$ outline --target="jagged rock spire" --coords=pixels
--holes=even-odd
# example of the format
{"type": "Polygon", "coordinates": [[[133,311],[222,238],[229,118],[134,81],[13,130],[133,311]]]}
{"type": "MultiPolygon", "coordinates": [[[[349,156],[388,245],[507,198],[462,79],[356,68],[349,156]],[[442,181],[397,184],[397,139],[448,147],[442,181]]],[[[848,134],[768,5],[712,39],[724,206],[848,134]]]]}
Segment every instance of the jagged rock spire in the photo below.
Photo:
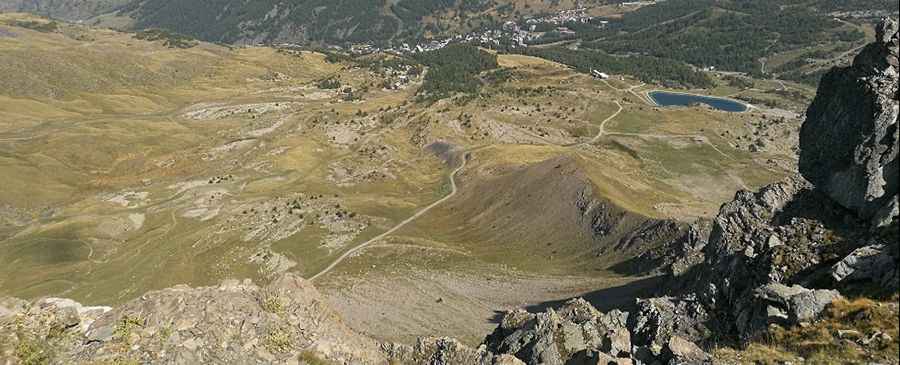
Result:
{"type": "Polygon", "coordinates": [[[898,23],[886,18],[877,28],[876,40],[863,49],[850,67],[832,69],[823,77],[815,99],[807,111],[807,118],[800,132],[800,173],[818,188],[839,204],[855,212],[863,219],[871,219],[876,226],[888,225],[898,214],[898,183],[900,172],[898,164],[898,117],[900,110],[898,98],[898,23]]]}

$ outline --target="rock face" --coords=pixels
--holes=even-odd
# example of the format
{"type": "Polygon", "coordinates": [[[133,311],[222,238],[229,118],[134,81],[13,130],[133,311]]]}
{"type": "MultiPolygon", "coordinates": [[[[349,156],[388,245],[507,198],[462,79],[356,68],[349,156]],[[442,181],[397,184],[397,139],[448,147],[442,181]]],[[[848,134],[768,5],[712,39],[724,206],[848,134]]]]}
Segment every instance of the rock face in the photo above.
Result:
{"type": "Polygon", "coordinates": [[[801,172],[809,181],[798,176],[764,187],[757,192],[739,191],[731,202],[725,203],[709,225],[698,224],[664,250],[642,262],[659,262],[668,268],[667,296],[637,300],[637,309],[629,313],[616,311],[600,313],[582,301],[571,301],[558,310],[535,314],[512,311],[486,342],[491,352],[512,354],[529,364],[663,363],[692,364],[713,361],[703,348],[723,340],[749,341],[768,330],[771,325],[794,326],[815,321],[830,304],[842,296],[837,289],[852,289],[849,283],[865,282],[879,284],[885,291],[896,291],[898,252],[896,221],[897,182],[897,26],[887,21],[879,27],[878,40],[864,49],[850,68],[834,70],[827,75],[804,124],[800,160],[801,172]]]}
{"type": "Polygon", "coordinates": [[[215,362],[219,363],[284,362],[297,359],[300,355],[336,361],[353,361],[363,363],[387,363],[377,342],[350,331],[326,305],[311,284],[296,276],[288,275],[263,288],[249,282],[227,281],[217,287],[191,288],[182,286],[149,293],[116,309],[102,308],[85,308],[69,300],[45,299],[30,305],[20,305],[0,318],[1,333],[8,337],[2,342],[16,345],[5,349],[5,355],[12,351],[21,358],[21,348],[34,347],[34,356],[55,363],[82,363],[90,361],[120,361],[187,364],[215,362]]]}
{"type": "Polygon", "coordinates": [[[637,319],[631,319],[632,314],[617,310],[601,313],[583,299],[573,299],[557,309],[535,314],[520,310],[508,313],[494,332],[484,341],[491,352],[504,355],[512,355],[528,364],[605,364],[662,363],[701,363],[710,359],[709,355],[691,342],[681,337],[681,328],[672,321],[678,314],[671,310],[676,306],[665,303],[661,310],[655,307],[656,302],[649,302],[635,313],[637,319]]]}
{"type": "Polygon", "coordinates": [[[10,298],[0,298],[0,364],[33,363],[71,364],[132,363],[197,364],[203,363],[350,364],[516,365],[522,365],[521,361],[511,356],[496,356],[483,346],[474,349],[448,338],[423,338],[414,346],[378,342],[348,328],[309,282],[292,274],[286,274],[263,288],[246,281],[229,280],[216,287],[191,288],[183,286],[152,292],[114,309],[107,307],[85,307],[69,299],[47,298],[32,303],[10,298]]]}
{"type": "Polygon", "coordinates": [[[897,268],[895,264],[896,253],[891,253],[888,247],[884,245],[872,245],[857,249],[836,264],[832,268],[831,275],[834,280],[838,282],[842,282],[863,281],[867,280],[875,282],[884,287],[893,288],[898,288],[898,283],[897,268]]]}
{"type": "MultiPolygon", "coordinates": [[[[708,241],[702,251],[702,261],[671,285],[684,295],[695,296],[714,320],[708,324],[714,332],[736,334],[742,338],[748,338],[766,329],[768,314],[760,311],[760,291],[770,285],[807,285],[811,279],[819,276],[817,267],[834,254],[849,253],[846,241],[835,242],[830,231],[817,220],[795,215],[792,209],[808,210],[810,205],[818,211],[836,210],[835,216],[843,210],[839,207],[828,207],[826,199],[812,191],[808,183],[798,179],[793,179],[767,186],[755,193],[743,191],[737,193],[734,200],[723,205],[714,221],[708,241]]],[[[782,307],[788,307],[786,300],[777,299],[782,307]]]]}
{"type": "Polygon", "coordinates": [[[747,313],[751,316],[749,323],[756,332],[764,331],[770,324],[778,324],[784,326],[791,326],[812,320],[835,300],[841,297],[837,291],[820,289],[816,290],[807,289],[798,285],[791,286],[775,283],[771,283],[754,290],[754,304],[747,313]]]}
{"type": "Polygon", "coordinates": [[[887,20],[878,26],[876,41],[863,49],[850,67],[833,69],[823,77],[816,97],[807,112],[807,118],[800,131],[800,154],[799,169],[804,176],[836,202],[854,211],[863,219],[876,219],[878,225],[887,225],[898,213],[898,181],[900,174],[898,167],[898,117],[900,110],[898,95],[898,44],[897,23],[887,20]]]}

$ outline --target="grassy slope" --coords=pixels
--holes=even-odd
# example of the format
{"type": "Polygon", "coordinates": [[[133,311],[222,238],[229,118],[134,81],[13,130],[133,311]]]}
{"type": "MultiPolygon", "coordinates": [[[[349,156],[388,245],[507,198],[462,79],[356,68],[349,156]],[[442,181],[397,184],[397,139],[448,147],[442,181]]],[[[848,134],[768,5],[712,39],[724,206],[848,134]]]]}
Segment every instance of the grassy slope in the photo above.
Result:
{"type": "MultiPolygon", "coordinates": [[[[131,297],[146,290],[184,283],[208,283],[224,276],[259,276],[236,258],[252,248],[231,236],[232,249],[210,251],[199,246],[186,251],[183,243],[209,240],[213,225],[180,217],[188,200],[171,189],[171,184],[214,176],[224,171],[245,176],[241,202],[299,191],[354,195],[346,203],[355,209],[395,220],[433,196],[425,188],[439,178],[436,163],[426,160],[408,166],[419,166],[419,173],[394,183],[346,189],[335,187],[327,180],[327,162],[347,153],[319,141],[324,139],[320,131],[304,135],[289,134],[267,142],[288,149],[276,158],[266,157],[263,152],[236,156],[237,170],[228,161],[202,162],[202,153],[232,139],[235,131],[252,129],[256,118],[249,115],[212,121],[189,121],[182,116],[183,109],[201,102],[251,103],[289,98],[290,93],[268,91],[273,88],[300,87],[338,71],[340,66],[325,63],[320,55],[286,56],[269,49],[229,49],[205,44],[188,50],[166,49],[159,44],[135,40],[128,35],[69,26],[61,33],[41,33],[13,27],[16,37],[0,39],[4,64],[16,68],[15,77],[4,78],[2,146],[3,204],[23,211],[21,218],[31,222],[28,229],[5,226],[18,234],[4,241],[4,278],[17,277],[16,281],[3,281],[3,292],[29,297],[54,292],[101,303],[131,297]],[[101,234],[103,224],[136,212],[147,216],[141,230],[112,236],[101,234]],[[110,192],[146,190],[150,196],[149,207],[123,208],[102,200],[110,192]],[[41,257],[51,237],[58,248],[67,247],[64,257],[41,257]],[[259,174],[244,167],[271,160],[274,171],[259,174]],[[260,80],[273,71],[292,78],[281,84],[260,80]],[[83,33],[90,41],[72,39],[83,33]]],[[[308,242],[306,251],[290,243],[285,251],[308,259],[309,270],[331,254],[316,247],[321,234],[312,229],[293,239],[308,242]]],[[[351,104],[333,106],[326,100],[305,105],[310,115],[331,109],[349,116],[361,108],[351,104]]],[[[288,119],[287,126],[300,127],[304,117],[288,119]]],[[[396,102],[396,95],[387,95],[385,102],[396,102]]],[[[232,191],[242,186],[237,184],[227,188],[232,191]]]]}

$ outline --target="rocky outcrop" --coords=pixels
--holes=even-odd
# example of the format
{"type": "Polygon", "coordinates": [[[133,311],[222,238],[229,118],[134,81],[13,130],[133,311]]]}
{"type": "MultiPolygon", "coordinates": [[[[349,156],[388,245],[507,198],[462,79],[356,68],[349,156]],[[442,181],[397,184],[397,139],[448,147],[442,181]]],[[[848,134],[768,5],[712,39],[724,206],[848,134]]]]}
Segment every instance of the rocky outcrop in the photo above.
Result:
{"type": "Polygon", "coordinates": [[[309,282],[292,274],[287,274],[265,286],[258,286],[248,281],[226,280],[218,286],[194,288],[180,286],[148,293],[119,307],[86,307],[69,299],[47,298],[32,303],[12,298],[0,298],[0,364],[33,363],[68,364],[123,363],[197,364],[201,363],[354,364],[504,365],[523,365],[522,361],[510,355],[496,355],[483,346],[470,348],[450,338],[422,338],[413,346],[378,342],[348,328],[309,282]]]}
{"type": "Polygon", "coordinates": [[[617,272],[630,275],[656,275],[668,273],[680,273],[686,271],[695,264],[699,263],[697,253],[705,246],[709,225],[707,221],[700,221],[688,226],[664,219],[663,221],[649,222],[626,234],[615,246],[616,252],[640,247],[643,251],[635,257],[613,267],[617,272]],[[667,238],[669,244],[659,245],[652,242],[666,242],[667,238]]]}
{"type": "Polygon", "coordinates": [[[680,296],[696,297],[707,311],[700,318],[714,318],[706,324],[714,333],[745,339],[753,338],[774,323],[788,326],[815,319],[828,303],[840,296],[837,291],[824,289],[842,287],[842,282],[866,280],[884,284],[886,291],[895,290],[897,257],[885,245],[893,247],[896,234],[875,233],[876,228],[890,225],[897,213],[882,215],[897,206],[897,116],[897,25],[889,20],[880,25],[876,42],[866,47],[849,68],[832,70],[825,78],[811,107],[801,135],[800,171],[807,180],[798,177],[764,187],[757,192],[739,191],[731,202],[724,204],[713,222],[708,239],[688,237],[674,245],[687,255],[675,261],[669,286],[680,296]],[[702,247],[699,253],[691,247],[702,247]]]}
{"type": "Polygon", "coordinates": [[[821,196],[814,193],[806,182],[798,179],[791,180],[767,186],[755,193],[743,191],[737,193],[734,200],[723,205],[714,221],[709,238],[702,251],[702,263],[696,265],[679,279],[675,278],[669,286],[678,288],[682,294],[696,298],[716,321],[708,324],[712,332],[738,334],[744,338],[750,337],[767,327],[758,310],[758,291],[770,284],[808,285],[819,274],[817,268],[832,257],[835,251],[849,251],[845,241],[838,241],[820,221],[792,214],[795,205],[821,204],[821,196]]]}
{"type": "Polygon", "coordinates": [[[703,262],[703,258],[702,251],[706,246],[712,227],[711,222],[701,220],[691,225],[684,236],[673,242],[671,251],[668,255],[670,263],[665,266],[666,272],[674,277],[679,277],[690,272],[697,265],[703,262]]]}
{"type": "Polygon", "coordinates": [[[414,346],[409,346],[398,344],[383,344],[383,351],[393,363],[412,364],[445,365],[461,364],[482,365],[524,365],[522,361],[512,355],[505,355],[497,356],[487,350],[485,346],[474,349],[468,347],[451,338],[420,338],[414,346]]]}
{"type": "Polygon", "coordinates": [[[744,333],[759,333],[766,330],[772,324],[777,324],[783,326],[791,326],[814,320],[825,308],[825,307],[842,296],[835,290],[811,290],[798,285],[788,286],[777,283],[770,283],[754,290],[753,297],[753,303],[742,312],[746,317],[738,323],[745,328],[738,328],[744,333]]]}
{"type": "Polygon", "coordinates": [[[710,225],[697,224],[667,248],[643,258],[643,262],[657,262],[668,268],[667,296],[638,300],[636,311],[599,313],[584,302],[573,301],[556,311],[535,314],[511,312],[486,343],[493,352],[512,354],[530,364],[607,363],[702,363],[712,360],[703,348],[720,341],[745,342],[769,330],[772,325],[787,327],[815,322],[828,306],[842,297],[838,289],[849,289],[847,283],[862,281],[881,285],[887,292],[896,291],[897,253],[896,207],[897,195],[897,39],[895,23],[887,22],[879,27],[878,40],[864,49],[850,68],[833,70],[826,77],[804,125],[800,160],[801,172],[808,180],[796,177],[764,187],[757,192],[739,191],[733,200],[723,205],[710,225]]]}
{"type": "Polygon", "coordinates": [[[833,69],[822,78],[816,97],[807,112],[807,118],[801,129],[799,170],[809,181],[839,204],[854,211],[862,218],[875,220],[877,225],[887,225],[898,213],[898,180],[900,176],[898,165],[898,117],[900,110],[898,99],[898,37],[896,22],[888,20],[878,26],[876,40],[864,48],[850,67],[833,69]]]}
{"type": "Polygon", "coordinates": [[[683,297],[661,297],[637,300],[637,308],[629,323],[629,328],[632,332],[635,345],[640,346],[655,357],[665,355],[665,348],[674,337],[695,342],[699,342],[709,337],[711,333],[707,325],[711,319],[706,309],[695,297],[688,295],[683,297]]]}
{"type": "Polygon", "coordinates": [[[84,307],[70,300],[44,299],[33,304],[17,305],[0,318],[1,333],[6,337],[2,343],[11,345],[4,349],[3,356],[12,355],[21,358],[33,355],[50,363],[123,362],[190,364],[199,363],[250,363],[255,362],[278,363],[291,362],[304,357],[334,361],[378,364],[388,362],[378,343],[347,328],[333,311],[327,307],[315,288],[303,279],[292,275],[287,275],[263,288],[246,281],[227,281],[216,287],[190,288],[183,286],[148,293],[115,309],[84,307]]]}
{"type": "Polygon", "coordinates": [[[869,281],[874,282],[884,287],[895,290],[898,286],[898,279],[896,261],[896,253],[892,254],[887,246],[880,244],[876,245],[867,246],[857,249],[837,263],[832,266],[831,276],[835,281],[844,283],[858,281],[869,281]]]}
{"type": "Polygon", "coordinates": [[[695,343],[711,335],[703,322],[709,319],[705,316],[705,310],[696,300],[680,298],[663,297],[639,300],[637,308],[632,312],[614,310],[604,313],[600,312],[583,299],[572,299],[557,309],[550,309],[541,313],[530,313],[520,310],[507,313],[498,327],[485,341],[489,351],[503,355],[512,355],[528,364],[697,364],[712,362],[712,357],[695,343]]]}

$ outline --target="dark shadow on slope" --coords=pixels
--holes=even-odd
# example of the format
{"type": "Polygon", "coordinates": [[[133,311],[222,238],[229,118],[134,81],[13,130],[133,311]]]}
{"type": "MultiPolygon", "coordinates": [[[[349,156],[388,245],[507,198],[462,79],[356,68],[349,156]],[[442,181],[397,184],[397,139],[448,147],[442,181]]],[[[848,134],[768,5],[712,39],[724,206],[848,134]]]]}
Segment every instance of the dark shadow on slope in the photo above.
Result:
{"type": "Polygon", "coordinates": [[[814,189],[805,189],[796,193],[792,200],[773,217],[772,224],[778,226],[789,225],[793,218],[802,218],[820,222],[827,228],[845,236],[861,231],[867,230],[867,222],[860,221],[853,212],[837,204],[826,195],[814,189]]]}
{"type": "Polygon", "coordinates": [[[625,285],[602,289],[571,298],[560,300],[544,302],[527,306],[524,308],[529,312],[534,313],[543,312],[550,308],[557,309],[570,299],[581,297],[587,301],[600,311],[605,312],[615,309],[626,311],[634,310],[635,300],[638,298],[651,296],[661,285],[666,277],[662,276],[656,276],[637,280],[625,285]]]}
{"type": "Polygon", "coordinates": [[[494,310],[494,314],[493,315],[488,321],[489,323],[496,324],[500,324],[502,321],[507,312],[506,311],[494,310]]]}
{"type": "Polygon", "coordinates": [[[638,251],[640,253],[609,268],[615,273],[626,276],[641,276],[660,275],[666,273],[666,268],[685,253],[677,251],[689,244],[683,241],[691,240],[706,239],[697,235],[708,234],[704,232],[692,232],[691,226],[672,220],[664,220],[654,221],[650,220],[632,231],[625,234],[616,244],[615,249],[622,252],[629,248],[633,252],[638,251]]]}
{"type": "MultiPolygon", "coordinates": [[[[570,300],[576,298],[583,298],[600,311],[605,312],[615,309],[626,311],[630,311],[635,309],[636,299],[649,297],[653,295],[663,283],[665,276],[656,276],[637,280],[625,285],[607,288],[564,299],[538,303],[526,306],[522,308],[531,313],[538,313],[543,312],[550,308],[557,309],[570,300]]],[[[495,310],[493,316],[489,319],[489,323],[500,324],[506,314],[506,311],[495,310]]]]}

